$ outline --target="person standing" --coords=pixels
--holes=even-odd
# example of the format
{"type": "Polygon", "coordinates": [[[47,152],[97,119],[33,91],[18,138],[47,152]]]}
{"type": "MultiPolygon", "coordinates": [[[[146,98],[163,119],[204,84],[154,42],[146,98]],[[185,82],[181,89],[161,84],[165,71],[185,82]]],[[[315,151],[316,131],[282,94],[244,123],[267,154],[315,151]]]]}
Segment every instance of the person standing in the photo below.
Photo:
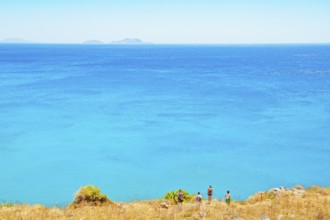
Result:
{"type": "Polygon", "coordinates": [[[202,203],[202,195],[200,193],[199,191],[196,197],[197,208],[198,207],[199,209],[202,203]]]}
{"type": "Polygon", "coordinates": [[[180,188],[177,196],[178,198],[178,202],[181,206],[184,200],[184,195],[181,189],[180,188]]]}
{"type": "Polygon", "coordinates": [[[231,200],[230,191],[228,190],[225,196],[225,200],[228,206],[230,204],[231,200]]]}
{"type": "Polygon", "coordinates": [[[208,204],[210,204],[212,200],[213,190],[212,186],[210,184],[209,187],[207,191],[208,197],[208,204]]]}

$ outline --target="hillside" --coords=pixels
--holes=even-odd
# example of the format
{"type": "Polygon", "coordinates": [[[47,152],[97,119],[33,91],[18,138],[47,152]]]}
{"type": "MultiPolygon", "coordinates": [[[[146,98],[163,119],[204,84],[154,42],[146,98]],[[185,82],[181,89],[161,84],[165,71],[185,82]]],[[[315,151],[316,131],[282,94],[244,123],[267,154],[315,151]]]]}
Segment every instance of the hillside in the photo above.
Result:
{"type": "Polygon", "coordinates": [[[265,192],[260,192],[255,194],[245,201],[232,201],[229,206],[223,201],[213,200],[211,204],[207,204],[205,200],[199,209],[195,203],[184,203],[182,206],[176,205],[171,201],[162,199],[146,201],[138,201],[130,203],[107,203],[107,205],[99,205],[86,204],[82,206],[75,206],[71,205],[65,208],[52,207],[48,208],[41,205],[13,204],[2,204],[0,210],[0,219],[4,220],[45,219],[75,219],[79,220],[100,219],[114,219],[118,220],[143,219],[149,220],[156,219],[185,219],[189,220],[204,219],[214,219],[223,220],[227,219],[244,220],[253,219],[266,220],[273,219],[284,220],[288,219],[321,220],[325,220],[330,219],[330,188],[315,186],[305,190],[302,186],[298,186],[291,189],[279,188],[275,188],[265,192]]]}

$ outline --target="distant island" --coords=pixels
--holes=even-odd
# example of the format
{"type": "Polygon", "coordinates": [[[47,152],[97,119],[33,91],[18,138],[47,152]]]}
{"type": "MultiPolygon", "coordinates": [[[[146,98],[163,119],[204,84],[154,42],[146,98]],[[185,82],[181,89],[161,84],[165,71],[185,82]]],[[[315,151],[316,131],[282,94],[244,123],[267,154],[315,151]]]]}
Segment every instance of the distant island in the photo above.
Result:
{"type": "Polygon", "coordinates": [[[6,39],[0,40],[0,43],[7,44],[21,44],[32,43],[24,39],[16,38],[8,38],[6,39]]]}
{"type": "MultiPolygon", "coordinates": [[[[110,42],[110,44],[125,45],[144,45],[151,44],[153,43],[147,42],[145,42],[140,39],[136,38],[126,38],[124,39],[110,42]]],[[[20,38],[5,38],[7,39],[0,40],[0,44],[31,44],[36,43],[38,42],[33,42],[20,38]]],[[[94,40],[87,40],[80,43],[81,44],[97,45],[102,44],[108,44],[102,41],[93,39],[94,40]]],[[[51,42],[50,44],[52,44],[51,42]]]]}
{"type": "Polygon", "coordinates": [[[84,41],[83,44],[104,44],[104,42],[97,40],[86,40],[88,41],[84,41]]]}
{"type": "Polygon", "coordinates": [[[150,44],[152,43],[145,42],[137,38],[125,38],[125,39],[117,41],[112,41],[112,44],[135,44],[133,45],[138,44],[150,44]]]}

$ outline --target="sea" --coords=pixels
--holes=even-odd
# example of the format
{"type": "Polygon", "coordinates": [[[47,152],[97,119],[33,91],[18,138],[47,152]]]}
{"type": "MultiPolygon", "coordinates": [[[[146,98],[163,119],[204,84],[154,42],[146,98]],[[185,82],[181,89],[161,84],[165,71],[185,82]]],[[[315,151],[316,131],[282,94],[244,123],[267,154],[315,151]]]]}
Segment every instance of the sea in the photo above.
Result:
{"type": "Polygon", "coordinates": [[[181,189],[193,194],[200,192],[205,198],[208,186],[213,185],[215,199],[221,200],[229,189],[234,200],[243,200],[257,192],[280,186],[289,187],[299,184],[308,187],[312,185],[330,186],[330,45],[307,44],[259,45],[78,45],[62,44],[0,44],[0,201],[63,206],[70,204],[79,188],[91,184],[98,187],[112,200],[117,202],[163,198],[166,192],[181,189]]]}

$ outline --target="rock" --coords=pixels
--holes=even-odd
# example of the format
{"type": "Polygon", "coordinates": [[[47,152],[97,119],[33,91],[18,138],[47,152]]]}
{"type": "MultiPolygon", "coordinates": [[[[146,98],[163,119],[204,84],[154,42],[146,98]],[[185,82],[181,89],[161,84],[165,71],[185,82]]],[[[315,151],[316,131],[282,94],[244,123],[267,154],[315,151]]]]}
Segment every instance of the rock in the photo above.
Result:
{"type": "Polygon", "coordinates": [[[234,216],[232,220],[245,220],[245,219],[238,216],[235,216],[235,218],[234,216]]]}
{"type": "Polygon", "coordinates": [[[272,188],[268,190],[268,191],[266,192],[271,194],[277,192],[277,189],[276,188],[272,188]]]}
{"type": "Polygon", "coordinates": [[[279,195],[277,194],[281,193],[281,189],[279,188],[273,188],[269,190],[266,192],[270,194],[274,194],[279,195]]]}
{"type": "Polygon", "coordinates": [[[294,185],[296,186],[292,187],[292,189],[301,190],[305,190],[305,188],[303,186],[299,185],[294,185]]]}
{"type": "Polygon", "coordinates": [[[160,204],[162,208],[168,209],[169,207],[169,205],[163,202],[163,203],[160,204]]]}
{"type": "Polygon", "coordinates": [[[292,188],[290,188],[288,189],[282,186],[278,188],[273,188],[267,191],[268,194],[272,194],[276,196],[282,195],[281,194],[286,192],[290,192],[294,193],[295,196],[303,196],[305,193],[306,192],[304,187],[300,185],[296,185],[292,188]]]}
{"type": "Polygon", "coordinates": [[[72,217],[75,216],[75,213],[71,212],[67,214],[68,217],[72,217]]]}
{"type": "Polygon", "coordinates": [[[280,191],[286,191],[287,189],[283,186],[281,186],[280,189],[280,191]]]}
{"type": "Polygon", "coordinates": [[[295,196],[303,196],[305,194],[305,190],[293,189],[292,190],[295,196]]]}
{"type": "Polygon", "coordinates": [[[206,216],[206,212],[200,212],[200,217],[202,217],[202,218],[206,216]]]}
{"type": "Polygon", "coordinates": [[[275,194],[277,196],[284,192],[285,192],[288,190],[284,187],[282,186],[278,188],[273,188],[267,191],[268,194],[275,194]]]}

